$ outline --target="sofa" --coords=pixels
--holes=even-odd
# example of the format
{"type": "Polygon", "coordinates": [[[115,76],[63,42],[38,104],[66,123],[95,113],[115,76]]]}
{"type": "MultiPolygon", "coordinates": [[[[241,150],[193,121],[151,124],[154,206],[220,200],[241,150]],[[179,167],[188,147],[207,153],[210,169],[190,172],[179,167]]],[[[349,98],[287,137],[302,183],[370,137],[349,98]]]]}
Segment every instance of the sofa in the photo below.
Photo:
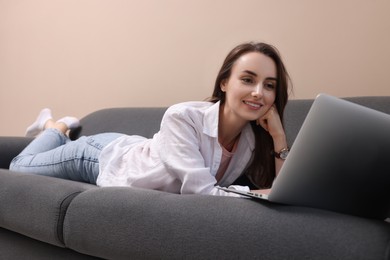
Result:
{"type": "MultiPolygon", "coordinates": [[[[338,213],[321,209],[278,204],[242,198],[201,195],[184,195],[127,187],[98,187],[94,185],[47,177],[8,171],[9,162],[32,140],[28,138],[7,136],[0,139],[0,259],[275,259],[390,259],[390,220],[372,219],[338,213]]],[[[92,113],[81,119],[82,127],[71,132],[70,137],[75,139],[82,135],[89,135],[102,132],[119,132],[150,137],[158,130],[160,121],[166,108],[107,108],[92,113]]],[[[285,125],[288,142],[291,147],[313,101],[309,99],[289,100],[285,113],[285,125]]],[[[345,98],[350,101],[390,114],[390,97],[369,96],[345,98]]]]}

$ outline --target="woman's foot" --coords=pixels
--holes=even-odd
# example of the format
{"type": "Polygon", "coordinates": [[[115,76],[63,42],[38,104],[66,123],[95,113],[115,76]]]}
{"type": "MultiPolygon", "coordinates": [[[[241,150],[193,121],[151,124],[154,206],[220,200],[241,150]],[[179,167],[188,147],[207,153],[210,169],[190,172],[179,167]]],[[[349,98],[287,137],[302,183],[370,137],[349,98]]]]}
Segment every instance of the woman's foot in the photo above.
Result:
{"type": "Polygon", "coordinates": [[[69,130],[76,128],[80,126],[80,120],[75,117],[67,116],[62,118],[57,121],[56,120],[56,125],[62,124],[64,126],[63,130],[65,130],[65,133],[68,129],[69,130]]]}
{"type": "Polygon", "coordinates": [[[44,108],[39,114],[35,122],[27,128],[26,133],[26,137],[35,137],[39,134],[44,130],[48,128],[54,128],[64,133],[65,135],[68,130],[76,128],[80,126],[80,122],[77,118],[68,116],[62,118],[57,121],[53,121],[50,109],[44,108]]]}
{"type": "Polygon", "coordinates": [[[34,137],[38,135],[39,133],[43,131],[45,126],[46,122],[52,119],[51,110],[47,108],[41,110],[35,122],[27,128],[26,133],[26,137],[34,137]]]}

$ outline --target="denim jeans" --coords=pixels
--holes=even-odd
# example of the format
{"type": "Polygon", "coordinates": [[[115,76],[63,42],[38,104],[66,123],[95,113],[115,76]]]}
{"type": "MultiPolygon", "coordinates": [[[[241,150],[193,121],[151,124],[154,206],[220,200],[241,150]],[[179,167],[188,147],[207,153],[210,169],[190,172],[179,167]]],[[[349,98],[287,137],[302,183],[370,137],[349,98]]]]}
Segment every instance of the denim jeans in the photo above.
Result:
{"type": "Polygon", "coordinates": [[[55,129],[47,129],[34,140],[16,157],[11,161],[10,170],[35,174],[55,177],[96,184],[96,180],[99,173],[99,156],[103,148],[112,141],[124,134],[116,133],[105,133],[94,135],[87,137],[84,136],[72,142],[66,135],[55,129]]]}

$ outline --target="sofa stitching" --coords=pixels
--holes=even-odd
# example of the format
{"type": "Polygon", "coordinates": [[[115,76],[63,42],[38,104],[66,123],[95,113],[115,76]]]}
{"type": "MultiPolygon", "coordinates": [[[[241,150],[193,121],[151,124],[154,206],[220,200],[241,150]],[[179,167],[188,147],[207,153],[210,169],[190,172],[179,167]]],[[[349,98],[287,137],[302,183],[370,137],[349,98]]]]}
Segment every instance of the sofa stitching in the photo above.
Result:
{"type": "Polygon", "coordinates": [[[78,191],[70,194],[63,199],[60,205],[59,210],[59,214],[56,225],[57,235],[57,239],[64,245],[65,245],[64,238],[64,234],[63,227],[66,213],[69,206],[71,202],[78,194],[82,193],[82,191],[78,191]]]}

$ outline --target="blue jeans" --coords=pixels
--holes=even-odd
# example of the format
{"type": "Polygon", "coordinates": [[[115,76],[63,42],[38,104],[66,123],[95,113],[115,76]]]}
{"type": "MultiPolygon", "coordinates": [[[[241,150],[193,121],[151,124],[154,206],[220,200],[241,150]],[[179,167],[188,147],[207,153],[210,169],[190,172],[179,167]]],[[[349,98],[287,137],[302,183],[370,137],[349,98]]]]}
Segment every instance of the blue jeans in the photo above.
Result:
{"type": "Polygon", "coordinates": [[[116,133],[107,133],[99,134],[87,137],[84,136],[72,142],[66,135],[55,129],[47,129],[34,140],[16,157],[11,161],[10,170],[54,177],[96,184],[96,180],[99,173],[99,156],[103,148],[112,141],[124,134],[116,133]]]}

